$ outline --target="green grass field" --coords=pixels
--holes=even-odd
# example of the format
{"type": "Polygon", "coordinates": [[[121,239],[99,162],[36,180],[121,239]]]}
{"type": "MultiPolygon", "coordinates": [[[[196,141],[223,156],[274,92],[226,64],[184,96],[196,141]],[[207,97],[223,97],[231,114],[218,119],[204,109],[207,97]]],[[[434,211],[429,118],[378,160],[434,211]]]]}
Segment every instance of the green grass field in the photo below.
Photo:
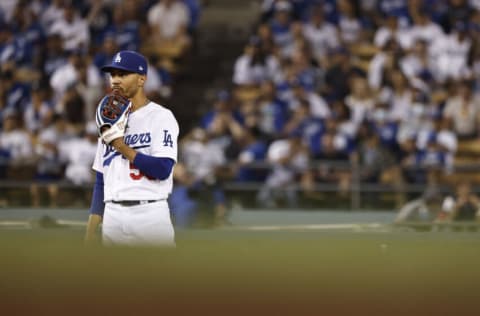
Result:
{"type": "Polygon", "coordinates": [[[92,314],[115,315],[474,315],[478,310],[480,294],[480,232],[432,232],[320,230],[310,229],[251,230],[233,227],[221,229],[178,230],[176,249],[84,247],[82,243],[83,228],[0,229],[0,287],[1,315],[83,315],[92,314]]]}

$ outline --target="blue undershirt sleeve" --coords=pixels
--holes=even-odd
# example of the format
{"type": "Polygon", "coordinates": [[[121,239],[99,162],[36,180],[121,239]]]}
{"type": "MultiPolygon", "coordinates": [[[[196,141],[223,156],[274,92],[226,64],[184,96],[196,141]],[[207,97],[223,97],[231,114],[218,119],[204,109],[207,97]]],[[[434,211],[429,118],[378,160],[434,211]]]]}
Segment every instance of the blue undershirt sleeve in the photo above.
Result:
{"type": "Polygon", "coordinates": [[[103,174],[97,171],[96,175],[96,179],[93,190],[91,205],[89,213],[91,214],[95,214],[103,217],[105,205],[104,201],[104,185],[103,174]]]}
{"type": "Polygon", "coordinates": [[[155,157],[137,153],[133,162],[134,166],[147,176],[152,177],[156,179],[163,180],[167,179],[170,175],[172,171],[175,162],[172,158],[159,157],[155,157]]]}

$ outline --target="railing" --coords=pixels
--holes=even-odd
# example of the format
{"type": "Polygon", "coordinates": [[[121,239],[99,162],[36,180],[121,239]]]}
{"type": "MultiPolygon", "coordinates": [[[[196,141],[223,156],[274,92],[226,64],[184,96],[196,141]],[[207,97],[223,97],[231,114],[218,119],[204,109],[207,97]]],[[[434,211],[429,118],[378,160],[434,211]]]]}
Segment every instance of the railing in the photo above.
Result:
{"type": "MultiPolygon", "coordinates": [[[[368,183],[360,181],[360,175],[362,168],[355,163],[345,161],[325,160],[311,162],[309,168],[320,168],[327,167],[333,170],[339,170],[348,171],[351,176],[350,185],[348,189],[349,206],[353,211],[362,208],[362,201],[365,199],[364,194],[396,194],[419,195],[425,191],[426,187],[425,183],[410,183],[400,186],[391,184],[368,183]]],[[[37,182],[31,179],[0,179],[0,207],[3,200],[7,200],[9,204],[20,204],[15,199],[21,198],[24,205],[28,196],[29,189],[34,185],[39,188],[47,188],[53,184],[57,186],[60,192],[67,190],[79,190],[87,192],[91,191],[93,183],[77,185],[65,180],[45,182],[37,182]],[[8,191],[21,190],[24,194],[17,194],[17,196],[11,196],[8,191]]],[[[236,182],[229,180],[221,181],[220,187],[228,194],[244,193],[252,195],[256,193],[264,187],[264,183],[252,182],[236,182]]],[[[326,193],[331,198],[335,197],[331,194],[339,191],[338,184],[332,183],[323,183],[317,182],[310,188],[313,193],[326,193]]],[[[465,164],[461,166],[457,166],[449,172],[454,175],[476,175],[480,174],[480,164],[465,164]]],[[[288,190],[292,192],[301,193],[304,191],[300,183],[294,183],[286,187],[275,188],[276,191],[288,190]]],[[[438,192],[445,194],[452,191],[452,183],[443,183],[440,181],[436,188],[438,192]]],[[[248,164],[249,168],[261,170],[268,170],[272,168],[271,164],[265,162],[248,164]]],[[[472,191],[479,192],[480,187],[474,186],[472,191]]],[[[322,204],[320,201],[317,208],[322,208],[322,204]]]]}

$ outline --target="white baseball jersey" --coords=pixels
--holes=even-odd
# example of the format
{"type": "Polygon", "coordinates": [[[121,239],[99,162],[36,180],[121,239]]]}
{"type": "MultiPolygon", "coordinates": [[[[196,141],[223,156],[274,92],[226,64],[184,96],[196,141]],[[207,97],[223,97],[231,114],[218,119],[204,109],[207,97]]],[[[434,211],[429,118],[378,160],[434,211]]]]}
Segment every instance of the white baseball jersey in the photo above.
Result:
{"type": "MultiPolygon", "coordinates": [[[[166,199],[172,190],[173,183],[172,174],[166,180],[150,179],[112,147],[104,144],[99,140],[95,159],[93,165],[94,170],[103,173],[104,181],[104,201],[137,200],[151,200],[166,199]]],[[[130,114],[125,135],[125,143],[138,152],[149,156],[170,158],[177,162],[177,142],[179,131],[178,124],[172,112],[159,104],[151,102],[130,114]]]]}

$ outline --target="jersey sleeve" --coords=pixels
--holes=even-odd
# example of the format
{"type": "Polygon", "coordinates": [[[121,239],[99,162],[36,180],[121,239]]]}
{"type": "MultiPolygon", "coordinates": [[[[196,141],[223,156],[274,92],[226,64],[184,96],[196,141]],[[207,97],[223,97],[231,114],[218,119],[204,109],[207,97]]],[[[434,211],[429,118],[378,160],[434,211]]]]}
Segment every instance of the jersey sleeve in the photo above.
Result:
{"type": "Polygon", "coordinates": [[[170,158],[177,162],[178,148],[178,143],[179,127],[176,119],[171,111],[167,110],[160,115],[156,115],[151,123],[152,129],[152,156],[170,158]]]}

